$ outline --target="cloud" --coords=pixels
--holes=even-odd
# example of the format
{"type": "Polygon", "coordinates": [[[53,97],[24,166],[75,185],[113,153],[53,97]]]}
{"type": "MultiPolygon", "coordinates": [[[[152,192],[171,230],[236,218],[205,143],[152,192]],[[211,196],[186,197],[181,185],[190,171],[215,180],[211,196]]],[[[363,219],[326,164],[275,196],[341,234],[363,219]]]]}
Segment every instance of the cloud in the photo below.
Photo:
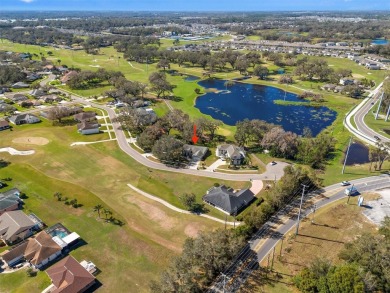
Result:
{"type": "Polygon", "coordinates": [[[25,3],[31,3],[35,0],[19,0],[25,3]]]}

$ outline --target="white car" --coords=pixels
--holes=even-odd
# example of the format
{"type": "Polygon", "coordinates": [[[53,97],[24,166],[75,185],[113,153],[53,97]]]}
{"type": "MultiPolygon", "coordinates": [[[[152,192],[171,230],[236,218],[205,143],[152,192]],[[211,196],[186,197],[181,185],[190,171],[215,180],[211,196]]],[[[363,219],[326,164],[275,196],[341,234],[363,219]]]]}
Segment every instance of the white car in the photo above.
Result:
{"type": "Polygon", "coordinates": [[[348,186],[351,184],[347,181],[342,181],[341,184],[341,186],[348,186]]]}

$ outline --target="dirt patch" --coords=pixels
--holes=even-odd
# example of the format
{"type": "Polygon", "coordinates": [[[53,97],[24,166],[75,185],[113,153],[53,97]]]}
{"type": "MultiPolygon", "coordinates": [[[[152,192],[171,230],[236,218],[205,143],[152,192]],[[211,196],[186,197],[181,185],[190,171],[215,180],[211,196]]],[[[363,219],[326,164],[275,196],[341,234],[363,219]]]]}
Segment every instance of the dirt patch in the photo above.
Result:
{"type": "Polygon", "coordinates": [[[31,145],[45,145],[49,143],[49,140],[43,137],[19,137],[12,140],[13,143],[31,145]]]}
{"type": "Polygon", "coordinates": [[[364,76],[360,74],[353,73],[352,76],[352,77],[357,78],[364,78],[364,76]]]}
{"type": "Polygon", "coordinates": [[[186,226],[184,232],[187,236],[192,237],[196,237],[202,229],[204,227],[202,227],[197,224],[191,223],[186,226]]]}
{"type": "Polygon", "coordinates": [[[152,220],[156,222],[163,228],[169,230],[175,227],[176,225],[176,221],[172,218],[167,215],[164,211],[157,207],[134,197],[130,198],[132,199],[128,198],[129,201],[135,204],[140,207],[141,210],[152,220]]]}

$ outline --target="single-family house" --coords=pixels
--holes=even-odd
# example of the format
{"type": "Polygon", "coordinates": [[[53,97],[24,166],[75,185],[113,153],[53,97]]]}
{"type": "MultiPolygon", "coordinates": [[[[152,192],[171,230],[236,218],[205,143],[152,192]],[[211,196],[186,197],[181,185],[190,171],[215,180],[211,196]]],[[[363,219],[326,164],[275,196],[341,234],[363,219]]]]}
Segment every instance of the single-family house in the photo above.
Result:
{"type": "Polygon", "coordinates": [[[38,98],[46,95],[46,92],[44,90],[40,89],[35,89],[33,90],[32,90],[30,94],[36,98],[38,98]]]}
{"type": "Polygon", "coordinates": [[[243,189],[235,192],[232,188],[229,188],[224,185],[216,187],[211,187],[203,197],[203,201],[211,205],[225,213],[231,215],[237,215],[241,211],[255,199],[253,192],[248,189],[243,189]]]}
{"type": "Polygon", "coordinates": [[[340,86],[336,86],[334,89],[334,92],[342,92],[344,90],[345,86],[344,86],[338,85],[340,86]]]}
{"type": "Polygon", "coordinates": [[[372,70],[380,70],[381,68],[379,65],[375,64],[370,64],[366,66],[367,69],[372,70]]]}
{"type": "Polygon", "coordinates": [[[28,88],[30,87],[30,85],[26,83],[22,82],[18,82],[14,84],[11,86],[11,87],[15,89],[28,88]]]}
{"type": "Polygon", "coordinates": [[[141,124],[144,125],[150,125],[156,122],[157,120],[157,116],[153,109],[149,108],[137,108],[136,111],[138,113],[139,117],[141,120],[141,124]]]}
{"type": "Polygon", "coordinates": [[[20,210],[15,211],[10,211],[3,213],[0,217],[0,238],[7,243],[14,243],[21,240],[25,239],[31,235],[34,227],[37,225],[33,220],[20,210]]]}
{"type": "Polygon", "coordinates": [[[3,254],[2,257],[3,261],[10,267],[22,260],[28,261],[32,265],[36,268],[39,269],[50,262],[57,258],[61,253],[62,249],[52,238],[47,232],[42,231],[37,234],[3,254]]]}
{"type": "Polygon", "coordinates": [[[188,159],[194,161],[201,161],[207,153],[208,149],[207,147],[194,145],[185,144],[183,147],[183,155],[188,159]]]}
{"type": "Polygon", "coordinates": [[[47,273],[52,282],[50,293],[80,293],[84,292],[90,288],[95,284],[95,277],[75,259],[71,256],[68,256],[63,259],[59,261],[46,270],[46,274],[47,273]]]}
{"type": "Polygon", "coordinates": [[[350,85],[354,84],[354,80],[353,79],[341,78],[339,82],[340,85],[345,85],[343,86],[350,85]]]}
{"type": "Polygon", "coordinates": [[[239,165],[243,164],[245,157],[246,154],[244,149],[240,147],[230,144],[225,144],[217,146],[216,152],[216,156],[221,158],[223,160],[229,159],[232,165],[239,165]]]}
{"type": "Polygon", "coordinates": [[[26,113],[28,114],[19,114],[11,116],[9,119],[10,122],[16,125],[29,124],[37,123],[41,121],[38,117],[32,114],[26,113]]]}
{"type": "Polygon", "coordinates": [[[84,135],[92,134],[96,134],[100,132],[99,128],[99,124],[97,123],[92,123],[84,121],[82,122],[77,124],[77,126],[78,132],[84,135]]]}
{"type": "Polygon", "coordinates": [[[5,130],[10,128],[9,122],[5,120],[0,120],[0,131],[5,130]]]}
{"type": "Polygon", "coordinates": [[[26,80],[29,82],[33,82],[41,78],[42,77],[38,74],[34,73],[27,75],[26,80]]]}
{"type": "Polygon", "coordinates": [[[78,113],[74,115],[74,119],[79,122],[87,121],[85,122],[87,122],[96,120],[96,113],[91,111],[87,111],[89,112],[84,112],[78,113]]]}
{"type": "Polygon", "coordinates": [[[22,94],[16,94],[14,95],[9,97],[9,99],[13,101],[15,103],[24,101],[28,100],[28,97],[26,95],[22,94]]]}
{"type": "Polygon", "coordinates": [[[20,192],[16,187],[12,189],[2,193],[0,193],[0,216],[4,213],[8,211],[13,211],[18,209],[19,208],[22,201],[19,196],[20,192]]]}
{"type": "Polygon", "coordinates": [[[321,89],[328,91],[334,91],[334,90],[336,86],[337,85],[331,84],[326,84],[322,86],[321,89]]]}
{"type": "MultiPolygon", "coordinates": [[[[67,83],[73,76],[77,75],[77,72],[75,71],[72,71],[68,72],[61,77],[60,80],[63,83],[67,83]]],[[[59,67],[58,70],[60,70],[61,71],[59,67]]]]}

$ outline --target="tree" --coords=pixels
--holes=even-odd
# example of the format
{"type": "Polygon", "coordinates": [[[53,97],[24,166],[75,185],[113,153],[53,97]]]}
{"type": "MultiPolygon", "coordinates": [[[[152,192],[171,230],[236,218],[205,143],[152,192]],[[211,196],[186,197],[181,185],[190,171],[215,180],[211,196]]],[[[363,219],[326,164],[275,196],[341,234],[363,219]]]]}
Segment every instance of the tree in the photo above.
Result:
{"type": "Polygon", "coordinates": [[[282,74],[284,75],[281,75],[278,82],[282,84],[291,84],[293,83],[293,79],[291,75],[287,74],[282,74]]]}
{"type": "Polygon", "coordinates": [[[70,111],[68,107],[60,106],[53,106],[55,107],[51,107],[47,112],[47,118],[51,120],[58,120],[59,124],[60,123],[62,122],[62,118],[66,117],[70,115],[70,111]]]}
{"type": "Polygon", "coordinates": [[[161,125],[161,123],[157,122],[156,124],[149,126],[138,136],[137,141],[138,146],[142,148],[144,151],[149,152],[151,151],[156,141],[161,137],[163,133],[161,125]]]}
{"type": "Polygon", "coordinates": [[[242,74],[246,74],[247,70],[249,66],[249,62],[245,57],[241,57],[237,59],[235,63],[235,69],[239,71],[241,75],[242,74]]]}
{"type": "Polygon", "coordinates": [[[382,220],[381,227],[379,229],[379,233],[383,235],[384,235],[387,240],[390,240],[390,217],[388,216],[386,216],[383,221],[382,220]]]}
{"type": "Polygon", "coordinates": [[[62,194],[59,192],[55,192],[53,196],[57,198],[58,201],[61,201],[62,197],[62,194]]]}
{"type": "Polygon", "coordinates": [[[253,74],[262,80],[266,79],[267,75],[268,77],[269,72],[268,68],[264,66],[260,66],[260,65],[254,68],[253,74]]]}
{"type": "Polygon", "coordinates": [[[157,68],[163,68],[164,72],[165,70],[170,68],[170,64],[168,60],[166,59],[160,59],[160,60],[157,64],[157,68]]]}
{"type": "Polygon", "coordinates": [[[196,196],[192,193],[186,193],[184,194],[179,196],[179,199],[186,208],[186,209],[191,211],[196,203],[196,196]]]}
{"type": "Polygon", "coordinates": [[[274,127],[265,134],[261,142],[261,146],[269,151],[272,156],[288,158],[290,159],[295,158],[298,150],[298,144],[299,140],[297,135],[295,133],[289,132],[284,131],[281,127],[274,127]]]}
{"type": "Polygon", "coordinates": [[[178,257],[174,259],[169,268],[165,270],[161,276],[160,281],[151,283],[151,291],[164,293],[177,292],[182,293],[191,292],[195,293],[204,291],[216,275],[226,267],[236,254],[243,244],[243,238],[235,235],[232,230],[222,230],[221,229],[211,232],[202,232],[195,238],[188,238],[184,244],[182,254],[178,257]]]}
{"type": "Polygon", "coordinates": [[[375,162],[375,169],[380,170],[381,170],[383,164],[385,160],[389,159],[390,155],[389,153],[390,143],[388,142],[383,143],[379,141],[377,141],[375,147],[369,149],[370,151],[369,157],[375,162]]]}
{"type": "Polygon", "coordinates": [[[108,209],[104,208],[106,209],[103,209],[103,213],[105,214],[105,218],[107,222],[109,220],[108,217],[109,216],[113,215],[112,214],[112,212],[108,209]]]}
{"type": "Polygon", "coordinates": [[[152,149],[152,153],[160,160],[163,162],[171,163],[175,163],[180,162],[183,158],[183,143],[179,140],[171,136],[167,135],[165,135],[160,138],[154,145],[152,149]]]}
{"type": "Polygon", "coordinates": [[[152,90],[156,92],[157,93],[157,97],[160,98],[160,96],[165,94],[167,92],[172,92],[173,88],[173,84],[172,86],[166,79],[166,75],[164,73],[160,72],[154,72],[149,76],[149,80],[152,86],[152,90]]]}
{"type": "Polygon", "coordinates": [[[223,123],[219,120],[210,119],[203,117],[199,117],[195,122],[196,126],[197,124],[197,129],[201,130],[202,132],[202,137],[203,135],[203,131],[207,131],[209,134],[209,140],[211,141],[214,139],[215,135],[215,133],[219,128],[222,124],[223,123]]]}
{"type": "Polygon", "coordinates": [[[93,211],[98,213],[99,220],[101,218],[100,213],[100,212],[103,208],[103,206],[99,204],[98,203],[95,207],[94,205],[93,211]]]}

